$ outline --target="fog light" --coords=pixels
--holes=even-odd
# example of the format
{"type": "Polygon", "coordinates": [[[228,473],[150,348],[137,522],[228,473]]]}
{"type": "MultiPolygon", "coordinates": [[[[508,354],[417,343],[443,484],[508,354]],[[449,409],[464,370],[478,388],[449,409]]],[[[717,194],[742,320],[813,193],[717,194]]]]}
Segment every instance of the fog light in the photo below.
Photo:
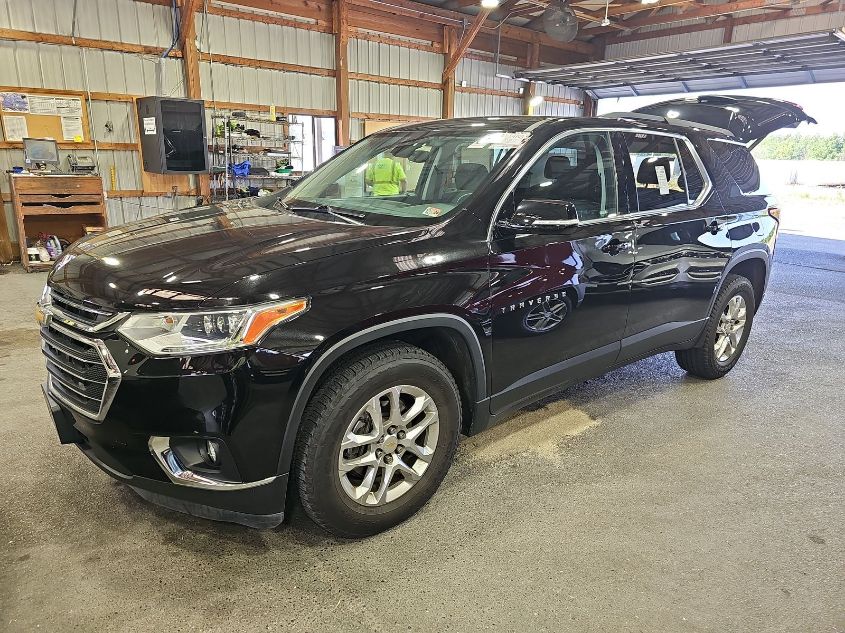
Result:
{"type": "Polygon", "coordinates": [[[213,467],[219,466],[219,446],[217,442],[213,440],[207,440],[205,444],[205,460],[207,464],[213,467]]]}

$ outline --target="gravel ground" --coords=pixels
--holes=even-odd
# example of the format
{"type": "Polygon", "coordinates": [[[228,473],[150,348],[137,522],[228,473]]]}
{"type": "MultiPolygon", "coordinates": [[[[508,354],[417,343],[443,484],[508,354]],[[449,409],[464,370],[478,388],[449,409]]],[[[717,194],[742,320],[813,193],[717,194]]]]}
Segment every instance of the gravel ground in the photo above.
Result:
{"type": "Polygon", "coordinates": [[[77,449],[59,446],[38,389],[44,375],[31,308],[45,276],[10,273],[0,279],[0,433],[4,447],[0,509],[0,630],[341,631],[845,631],[845,434],[842,427],[845,396],[841,383],[845,344],[845,243],[785,235],[781,240],[772,282],[742,361],[727,379],[710,383],[687,377],[667,354],[648,359],[566,391],[500,426],[462,443],[455,464],[435,498],[410,522],[360,543],[335,540],[317,531],[300,509],[278,530],[260,531],[204,521],[151,506],[91,465],[77,449]]]}

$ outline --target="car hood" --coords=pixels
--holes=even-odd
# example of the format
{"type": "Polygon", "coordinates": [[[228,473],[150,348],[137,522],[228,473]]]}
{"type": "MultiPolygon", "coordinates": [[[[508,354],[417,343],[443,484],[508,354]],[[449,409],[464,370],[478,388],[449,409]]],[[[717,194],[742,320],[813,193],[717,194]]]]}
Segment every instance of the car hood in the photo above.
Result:
{"type": "Polygon", "coordinates": [[[265,275],[275,270],[297,266],[322,258],[401,240],[414,239],[414,234],[427,232],[416,228],[356,225],[305,217],[252,203],[240,202],[201,207],[155,217],[114,228],[75,244],[57,262],[49,278],[50,287],[79,300],[92,301],[102,306],[122,311],[136,309],[158,310],[195,308],[242,279],[265,275]]]}

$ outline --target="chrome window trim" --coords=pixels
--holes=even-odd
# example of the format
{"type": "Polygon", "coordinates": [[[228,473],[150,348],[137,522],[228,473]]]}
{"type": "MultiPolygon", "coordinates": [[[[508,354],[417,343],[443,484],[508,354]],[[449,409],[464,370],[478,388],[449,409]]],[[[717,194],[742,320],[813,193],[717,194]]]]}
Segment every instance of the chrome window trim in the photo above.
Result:
{"type": "Polygon", "coordinates": [[[216,480],[211,477],[194,472],[184,466],[170,446],[170,437],[151,436],[148,442],[148,448],[159,465],[172,483],[183,486],[208,490],[231,491],[248,489],[268,484],[277,479],[278,475],[251,482],[229,482],[216,480]]]}
{"type": "MultiPolygon", "coordinates": [[[[53,328],[62,334],[94,348],[97,352],[103,365],[106,370],[107,380],[97,414],[92,416],[91,412],[80,407],[62,397],[53,387],[52,375],[48,375],[48,387],[50,395],[66,406],[90,419],[101,421],[105,418],[115,396],[121,381],[121,372],[116,362],[102,340],[88,338],[54,322],[52,313],[47,312],[48,317],[44,326],[53,328]]],[[[96,399],[85,396],[92,400],[96,399]]]]}
{"type": "Polygon", "coordinates": [[[622,132],[628,132],[669,137],[683,140],[687,145],[704,180],[704,186],[701,193],[693,203],[675,205],[659,209],[642,211],[583,221],[579,221],[578,226],[588,226],[610,222],[617,222],[621,220],[635,220],[657,215],[665,215],[679,211],[688,210],[693,210],[701,206],[713,190],[713,183],[698,153],[688,138],[684,134],[670,132],[646,130],[642,128],[630,127],[605,127],[597,128],[589,127],[569,130],[555,135],[536,152],[518,172],[516,176],[496,204],[488,230],[487,241],[491,242],[493,238],[493,232],[499,217],[503,205],[527,172],[539,158],[555,144],[566,137],[578,134],[593,132],[601,133],[622,132]]]}

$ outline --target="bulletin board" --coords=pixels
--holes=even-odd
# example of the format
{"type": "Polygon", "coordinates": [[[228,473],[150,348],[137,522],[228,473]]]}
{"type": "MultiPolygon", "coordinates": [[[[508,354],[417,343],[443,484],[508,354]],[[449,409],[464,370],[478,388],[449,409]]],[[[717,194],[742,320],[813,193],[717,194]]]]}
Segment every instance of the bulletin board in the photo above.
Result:
{"type": "Polygon", "coordinates": [[[87,103],[81,93],[55,94],[45,94],[7,91],[0,93],[0,116],[5,140],[9,142],[21,142],[22,138],[53,138],[59,143],[83,143],[91,140],[88,118],[87,103]]]}

